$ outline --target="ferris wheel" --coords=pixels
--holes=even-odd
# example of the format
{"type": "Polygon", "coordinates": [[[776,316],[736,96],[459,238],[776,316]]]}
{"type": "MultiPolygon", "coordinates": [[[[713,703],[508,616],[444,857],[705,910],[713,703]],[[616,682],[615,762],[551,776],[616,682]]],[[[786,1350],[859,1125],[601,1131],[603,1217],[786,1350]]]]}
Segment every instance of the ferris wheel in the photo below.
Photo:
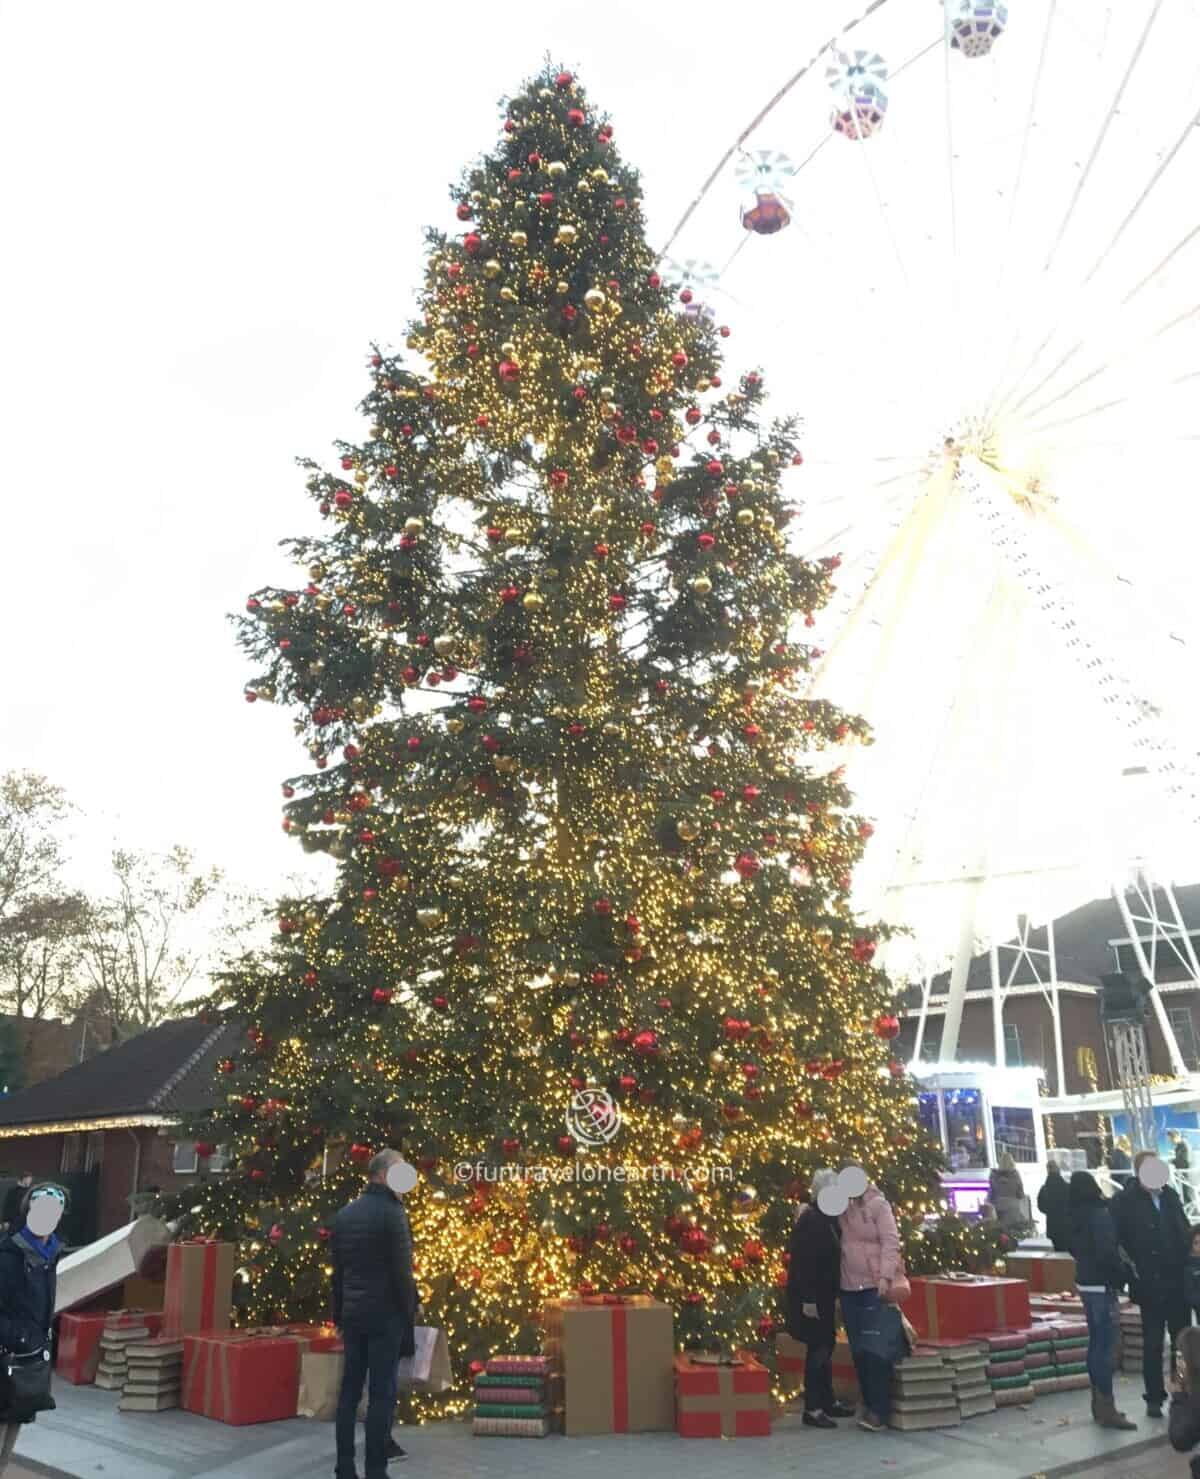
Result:
{"type": "MultiPolygon", "coordinates": [[[[666,248],[722,264],[710,292],[729,294],[750,317],[767,365],[783,364],[808,425],[798,541],[808,555],[839,559],[836,600],[818,618],[812,692],[866,715],[878,741],[845,760],[852,785],[879,821],[862,879],[861,907],[910,931],[888,960],[895,975],[929,990],[935,972],[951,967],[942,1053],[954,1057],[970,958],[990,947],[998,1063],[1009,948],[1043,985],[1055,1024],[1060,1094],[1063,1049],[1052,929],[1035,951],[1028,926],[1111,891],[1147,976],[1165,953],[1200,986],[1200,966],[1174,892],[1200,860],[1200,697],[1194,692],[1200,633],[1195,607],[1200,461],[1200,205],[1200,8],[1189,0],[1104,4],[1097,0],[879,0],[858,10],[830,0],[820,15],[830,37],[761,109],[695,195],[666,248]]],[[[1179,1075],[1185,1065],[1157,993],[1159,1024],[1179,1075]]]]}

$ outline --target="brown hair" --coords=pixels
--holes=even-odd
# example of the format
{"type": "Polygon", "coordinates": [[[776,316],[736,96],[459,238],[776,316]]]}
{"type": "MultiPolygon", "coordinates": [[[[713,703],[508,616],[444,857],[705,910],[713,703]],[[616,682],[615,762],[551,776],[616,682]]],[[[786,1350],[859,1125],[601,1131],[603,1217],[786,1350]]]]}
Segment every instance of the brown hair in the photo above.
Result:
{"type": "Polygon", "coordinates": [[[1183,1382],[1186,1390],[1191,1393],[1200,1393],[1200,1327],[1188,1326],[1180,1334],[1177,1340],[1177,1350],[1183,1366],[1183,1382]]]}

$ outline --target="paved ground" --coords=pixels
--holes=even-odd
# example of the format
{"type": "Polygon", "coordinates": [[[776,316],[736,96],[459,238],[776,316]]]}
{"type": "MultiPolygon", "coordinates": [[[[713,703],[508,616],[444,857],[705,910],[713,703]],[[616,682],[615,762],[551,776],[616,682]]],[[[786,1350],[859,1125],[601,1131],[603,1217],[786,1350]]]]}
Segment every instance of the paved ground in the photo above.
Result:
{"type": "MultiPolygon", "coordinates": [[[[1060,1479],[1079,1473],[1113,1479],[1188,1479],[1187,1462],[1161,1444],[1147,1453],[1145,1444],[1155,1431],[1143,1420],[1139,1432],[1125,1436],[1101,1432],[1088,1420],[1086,1392],[1043,1398],[1030,1409],[1009,1409],[940,1433],[870,1436],[847,1424],[831,1435],[804,1430],[795,1415],[783,1416],[769,1440],[683,1441],[669,1433],[605,1439],[475,1440],[464,1424],[441,1423],[397,1432],[411,1458],[393,1474],[427,1474],[446,1479],[557,1479],[568,1465],[573,1479],[612,1479],[615,1470],[660,1479],[739,1479],[750,1465],[762,1479],[871,1479],[1028,1479],[1035,1474],[1060,1479]]],[[[334,1445],[331,1425],[296,1420],[235,1429],[184,1413],[118,1414],[113,1393],[59,1383],[55,1388],[59,1409],[23,1431],[8,1479],[30,1479],[50,1473],[61,1479],[326,1479],[332,1474],[334,1445]]],[[[1137,1386],[1124,1380],[1117,1396],[1132,1414],[1139,1409],[1137,1386]]]]}

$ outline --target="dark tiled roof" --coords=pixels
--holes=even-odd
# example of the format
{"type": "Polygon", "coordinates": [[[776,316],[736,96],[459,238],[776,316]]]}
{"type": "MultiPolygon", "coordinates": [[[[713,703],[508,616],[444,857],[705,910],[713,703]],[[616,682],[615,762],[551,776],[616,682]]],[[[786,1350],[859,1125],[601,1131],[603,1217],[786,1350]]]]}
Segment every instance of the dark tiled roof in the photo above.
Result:
{"type": "Polygon", "coordinates": [[[51,1078],[0,1101],[0,1126],[148,1114],[171,1114],[208,1107],[214,1102],[213,1072],[216,1059],[230,1051],[239,1032],[238,1027],[188,1019],[163,1023],[51,1078]]]}

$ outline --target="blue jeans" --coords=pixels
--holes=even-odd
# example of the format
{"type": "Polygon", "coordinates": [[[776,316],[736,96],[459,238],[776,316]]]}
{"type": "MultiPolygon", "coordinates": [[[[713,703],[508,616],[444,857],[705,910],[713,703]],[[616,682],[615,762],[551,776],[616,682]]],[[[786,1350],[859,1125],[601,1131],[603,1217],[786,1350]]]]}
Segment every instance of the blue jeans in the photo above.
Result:
{"type": "Polygon", "coordinates": [[[365,1380],[368,1387],[368,1404],[365,1429],[365,1468],[367,1479],[386,1479],[388,1442],[394,1418],[398,1387],[399,1350],[408,1325],[402,1320],[393,1320],[380,1331],[367,1332],[345,1329],[343,1335],[345,1356],[343,1377],[336,1417],[337,1473],[349,1479],[354,1475],[355,1431],[356,1415],[365,1380]]]}
{"type": "Polygon", "coordinates": [[[1119,1319],[1118,1298],[1113,1291],[1081,1293],[1089,1334],[1087,1365],[1091,1386],[1105,1397],[1113,1397],[1114,1352],[1119,1319]]]}
{"type": "Polygon", "coordinates": [[[873,1319],[882,1306],[882,1301],[876,1289],[857,1291],[842,1290],[840,1295],[842,1312],[865,1407],[885,1423],[889,1419],[892,1405],[891,1380],[894,1363],[863,1347],[863,1335],[877,1324],[873,1319]]]}

